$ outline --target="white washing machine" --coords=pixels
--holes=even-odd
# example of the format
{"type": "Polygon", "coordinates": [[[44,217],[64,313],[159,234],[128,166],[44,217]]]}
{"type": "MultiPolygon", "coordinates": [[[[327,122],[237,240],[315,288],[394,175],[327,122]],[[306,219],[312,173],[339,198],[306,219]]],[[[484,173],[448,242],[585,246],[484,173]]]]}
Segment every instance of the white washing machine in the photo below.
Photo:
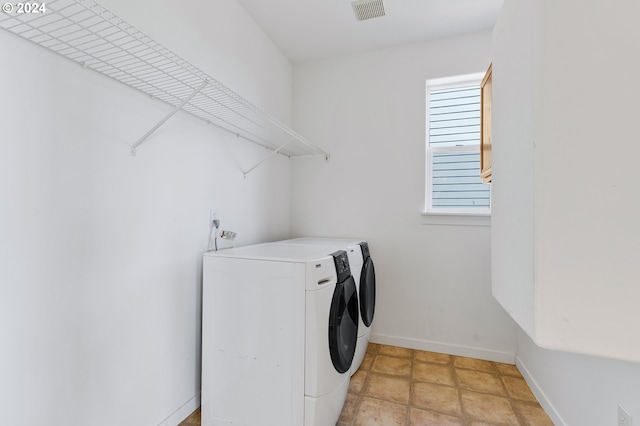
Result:
{"type": "Polygon", "coordinates": [[[284,426],[335,426],[341,412],[349,385],[350,369],[357,341],[358,307],[356,285],[351,275],[346,251],[330,253],[324,248],[270,243],[224,250],[205,254],[203,261],[202,426],[242,425],[253,426],[273,425],[284,426]]]}
{"type": "Polygon", "coordinates": [[[359,315],[358,338],[353,362],[351,368],[351,376],[355,373],[363,361],[368,346],[375,309],[376,290],[375,269],[369,250],[368,243],[358,239],[353,239],[306,237],[283,240],[278,243],[305,246],[315,246],[346,250],[349,258],[350,268],[356,284],[359,303],[359,315]]]}

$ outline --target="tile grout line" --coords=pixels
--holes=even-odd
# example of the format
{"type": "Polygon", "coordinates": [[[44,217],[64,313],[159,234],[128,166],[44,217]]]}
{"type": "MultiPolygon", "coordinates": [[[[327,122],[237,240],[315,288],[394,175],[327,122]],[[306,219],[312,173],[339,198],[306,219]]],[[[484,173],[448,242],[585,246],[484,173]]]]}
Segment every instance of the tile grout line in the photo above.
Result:
{"type": "Polygon", "coordinates": [[[379,350],[378,346],[375,347],[375,351],[369,352],[368,353],[369,343],[365,352],[365,359],[367,355],[371,355],[372,359],[366,371],[367,372],[362,384],[357,394],[358,396],[357,401],[355,405],[353,415],[350,424],[351,426],[355,425],[356,418],[364,399],[364,391],[370,379],[371,371],[379,350]]]}
{"type": "Polygon", "coordinates": [[[508,401],[510,406],[516,417],[516,419],[521,426],[523,423],[518,414],[513,403],[510,393],[503,379],[503,375],[494,363],[494,368],[497,370],[499,379],[508,401]]]}
{"type": "MultiPolygon", "coordinates": [[[[370,366],[369,369],[358,392],[357,393],[357,398],[355,403],[352,417],[349,422],[347,426],[353,426],[359,410],[362,403],[363,397],[363,391],[369,379],[370,375],[370,366]]],[[[366,351],[364,356],[366,357],[368,353],[366,351]]],[[[375,355],[374,358],[375,361],[375,355]]]]}
{"type": "Polygon", "coordinates": [[[410,426],[411,422],[411,409],[413,397],[414,387],[414,379],[413,381],[415,362],[415,357],[416,351],[412,349],[411,352],[411,367],[409,377],[409,392],[408,405],[407,403],[405,422],[406,426],[410,426]]]}
{"type": "Polygon", "coordinates": [[[450,355],[450,365],[454,377],[454,381],[458,397],[458,400],[460,405],[460,409],[461,417],[465,426],[469,424],[465,411],[463,407],[462,396],[462,389],[455,364],[456,355],[450,355]]]}
{"type": "Polygon", "coordinates": [[[378,355],[379,349],[379,345],[376,346],[374,351],[368,353],[369,343],[367,349],[365,352],[365,357],[371,354],[372,358],[370,365],[368,366],[367,373],[363,381],[362,385],[357,393],[358,397],[354,409],[353,415],[349,425],[352,426],[355,424],[356,419],[364,398],[364,392],[369,381],[371,376],[371,372],[375,361],[378,355]]]}
{"type": "Polygon", "coordinates": [[[504,378],[507,377],[515,377],[508,374],[504,374],[500,373],[500,379],[503,386],[507,394],[509,402],[515,415],[517,419],[520,424],[526,426],[527,422],[516,407],[514,402],[522,401],[512,396],[507,387],[504,378]]]}

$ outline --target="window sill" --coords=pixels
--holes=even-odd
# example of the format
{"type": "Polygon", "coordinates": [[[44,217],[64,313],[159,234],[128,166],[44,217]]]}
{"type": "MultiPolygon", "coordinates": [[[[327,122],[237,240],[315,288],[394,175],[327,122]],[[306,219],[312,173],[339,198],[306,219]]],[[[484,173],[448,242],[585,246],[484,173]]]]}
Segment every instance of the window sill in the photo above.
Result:
{"type": "Polygon", "coordinates": [[[491,213],[442,213],[422,212],[422,219],[421,223],[424,225],[437,225],[460,226],[491,226],[491,213]]]}

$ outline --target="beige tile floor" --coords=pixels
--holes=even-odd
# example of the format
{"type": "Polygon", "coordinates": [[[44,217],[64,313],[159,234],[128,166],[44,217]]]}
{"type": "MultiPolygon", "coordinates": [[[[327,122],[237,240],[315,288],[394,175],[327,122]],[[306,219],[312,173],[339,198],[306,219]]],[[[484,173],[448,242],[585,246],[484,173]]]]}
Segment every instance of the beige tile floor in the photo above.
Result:
{"type": "MultiPolygon", "coordinates": [[[[463,357],[376,344],[370,344],[363,362],[358,372],[352,377],[346,401],[337,426],[554,426],[539,404],[520,373],[514,365],[498,363],[463,357]]],[[[200,409],[189,417],[179,426],[200,426],[200,409]]]]}

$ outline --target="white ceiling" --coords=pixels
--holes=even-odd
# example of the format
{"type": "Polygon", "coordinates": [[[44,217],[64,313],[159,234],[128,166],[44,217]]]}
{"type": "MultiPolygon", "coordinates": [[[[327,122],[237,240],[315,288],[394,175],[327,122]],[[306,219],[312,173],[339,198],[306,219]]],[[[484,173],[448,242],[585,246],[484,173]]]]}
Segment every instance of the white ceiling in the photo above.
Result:
{"type": "Polygon", "coordinates": [[[502,4],[502,0],[384,0],[386,16],[358,22],[353,12],[350,0],[238,0],[293,63],[303,62],[419,41],[445,37],[492,28],[502,4]]]}

